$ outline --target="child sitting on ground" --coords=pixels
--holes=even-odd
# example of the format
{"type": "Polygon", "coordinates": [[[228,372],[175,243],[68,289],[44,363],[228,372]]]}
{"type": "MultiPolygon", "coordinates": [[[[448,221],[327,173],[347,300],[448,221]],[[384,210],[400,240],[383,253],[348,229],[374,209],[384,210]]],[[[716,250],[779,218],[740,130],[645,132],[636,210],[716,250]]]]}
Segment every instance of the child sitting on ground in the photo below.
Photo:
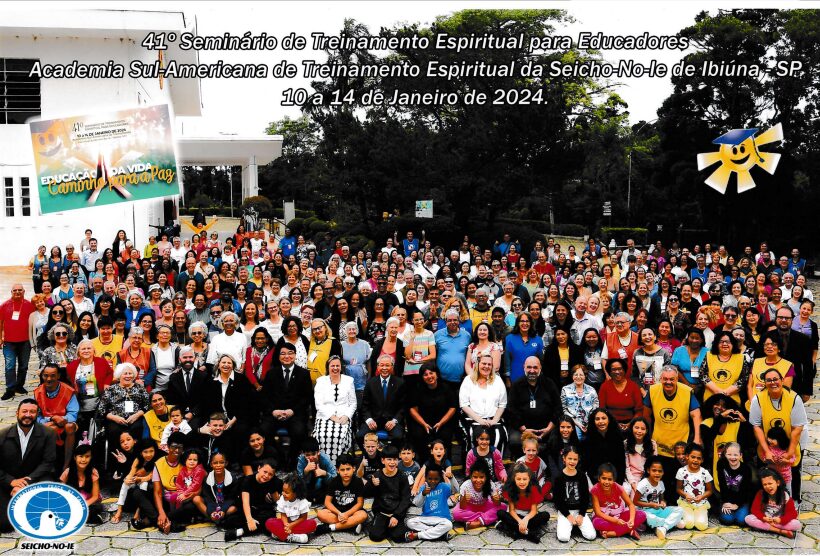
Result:
{"type": "Polygon", "coordinates": [[[687,465],[679,469],[676,475],[678,499],[678,506],[682,507],[684,511],[683,524],[686,529],[696,528],[702,531],[708,527],[708,511],[710,504],[708,500],[713,491],[713,479],[710,473],[702,467],[703,453],[701,446],[691,442],[686,449],[687,465]]]}
{"type": "Polygon", "coordinates": [[[633,500],[636,506],[645,512],[647,526],[656,528],[656,536],[661,540],[665,539],[668,531],[680,524],[683,516],[683,509],[676,506],[666,506],[665,499],[665,486],[662,481],[664,470],[660,459],[656,456],[648,456],[645,466],[646,476],[637,483],[633,496],[633,500]]]}
{"type": "Polygon", "coordinates": [[[646,519],[646,513],[637,509],[620,484],[616,482],[616,472],[614,466],[605,462],[598,467],[598,481],[590,491],[595,516],[592,521],[595,529],[600,532],[603,538],[619,537],[628,534],[636,539],[640,538],[637,529],[646,519]]]}
{"type": "Polygon", "coordinates": [[[558,512],[557,537],[560,542],[569,542],[574,527],[578,527],[586,540],[594,540],[596,536],[596,530],[586,512],[589,505],[589,490],[586,475],[577,470],[580,459],[579,449],[571,445],[563,449],[564,468],[561,473],[556,479],[553,490],[553,501],[558,512]]]}
{"type": "Polygon", "coordinates": [[[307,543],[309,534],[314,532],[317,527],[316,519],[309,519],[310,502],[306,497],[306,489],[304,483],[297,474],[291,473],[282,480],[282,491],[276,505],[277,517],[271,517],[265,523],[265,528],[275,537],[282,541],[303,544],[307,543]]]}
{"type": "Polygon", "coordinates": [[[407,520],[407,526],[410,530],[404,535],[408,541],[414,541],[418,539],[427,540],[449,540],[448,532],[453,528],[448,502],[451,492],[450,484],[443,481],[444,471],[436,464],[432,463],[426,466],[426,481],[421,487],[420,491],[414,498],[413,503],[417,506],[422,506],[422,512],[420,516],[416,516],[407,520]]]}
{"type": "Polygon", "coordinates": [[[398,450],[395,446],[389,445],[381,453],[383,468],[374,475],[366,486],[366,495],[374,499],[372,508],[373,520],[369,528],[369,536],[372,541],[379,542],[389,537],[393,542],[406,542],[407,528],[403,522],[410,505],[410,487],[405,477],[398,470],[398,450]]]}
{"type": "Polygon", "coordinates": [[[750,514],[746,516],[745,521],[750,527],[765,531],[771,531],[791,539],[802,526],[798,520],[798,516],[793,499],[789,495],[785,488],[783,480],[776,471],[763,467],[759,474],[762,489],[757,494],[752,504],[750,514]]]}
{"type": "Polygon", "coordinates": [[[302,452],[298,458],[296,470],[298,476],[303,481],[308,499],[315,504],[323,503],[325,499],[325,491],[328,481],[336,476],[336,469],[332,464],[328,456],[320,451],[319,444],[315,438],[307,437],[302,444],[302,452]]]}
{"type": "Polygon", "coordinates": [[[532,473],[524,463],[516,463],[513,468],[503,488],[504,497],[508,504],[508,510],[499,510],[498,515],[499,523],[497,527],[501,532],[516,538],[525,538],[534,543],[539,543],[549,519],[549,513],[545,511],[539,512],[538,507],[543,498],[535,483],[532,473]]]}
{"type": "Polygon", "coordinates": [[[489,479],[490,473],[485,459],[481,458],[475,461],[470,471],[469,480],[464,481],[460,488],[460,501],[453,511],[453,520],[465,523],[465,530],[473,529],[492,525],[497,522],[499,510],[506,509],[506,505],[502,501],[501,492],[489,479]]]}
{"type": "Polygon", "coordinates": [[[326,494],[323,508],[317,510],[317,518],[321,521],[316,530],[317,535],[335,531],[354,529],[355,534],[360,534],[368,516],[364,508],[364,481],[355,475],[355,461],[352,455],[342,453],[337,459],[337,475],[327,482],[326,494]]]}

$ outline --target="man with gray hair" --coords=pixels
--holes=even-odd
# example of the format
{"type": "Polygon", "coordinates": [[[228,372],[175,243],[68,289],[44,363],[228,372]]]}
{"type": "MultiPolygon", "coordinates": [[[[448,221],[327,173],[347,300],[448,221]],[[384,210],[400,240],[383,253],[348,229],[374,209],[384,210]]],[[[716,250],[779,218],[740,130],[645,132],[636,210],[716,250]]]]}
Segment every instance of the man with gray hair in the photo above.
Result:
{"type": "Polygon", "coordinates": [[[630,326],[632,319],[628,313],[624,312],[618,312],[615,317],[615,334],[607,334],[606,341],[601,354],[602,361],[602,365],[605,365],[607,359],[620,359],[625,361],[628,368],[627,379],[632,377],[633,354],[639,348],[638,334],[630,330],[630,326]]]}
{"type": "Polygon", "coordinates": [[[465,375],[464,366],[468,347],[471,342],[471,334],[461,326],[459,311],[453,309],[448,309],[444,316],[446,327],[435,332],[436,352],[436,363],[441,373],[441,378],[452,387],[458,389],[465,375]]]}
{"type": "Polygon", "coordinates": [[[394,376],[394,370],[395,362],[392,356],[384,354],[377,358],[377,374],[366,382],[364,391],[361,412],[363,423],[356,436],[362,446],[365,434],[382,430],[387,432],[390,442],[395,444],[403,438],[404,432],[405,385],[402,379],[394,376]]]}
{"type": "MultiPolygon", "coordinates": [[[[182,346],[179,350],[179,365],[172,373],[169,378],[165,393],[168,404],[181,408],[184,417],[195,431],[206,423],[207,416],[202,414],[204,406],[204,397],[208,380],[207,373],[195,368],[196,354],[191,346],[182,346]]],[[[198,324],[204,328],[203,324],[198,324]]]]}

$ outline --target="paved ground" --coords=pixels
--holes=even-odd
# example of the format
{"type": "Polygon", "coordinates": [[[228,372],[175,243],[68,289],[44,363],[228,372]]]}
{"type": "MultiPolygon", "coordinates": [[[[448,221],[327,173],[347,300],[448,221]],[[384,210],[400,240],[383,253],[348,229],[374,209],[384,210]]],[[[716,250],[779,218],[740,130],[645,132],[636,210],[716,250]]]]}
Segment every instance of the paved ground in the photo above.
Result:
{"type": "MultiPolygon", "coordinates": [[[[250,555],[266,553],[285,554],[347,554],[362,553],[399,555],[408,554],[480,554],[488,556],[495,554],[541,553],[618,554],[671,554],[677,552],[707,554],[730,551],[745,554],[766,554],[787,552],[805,554],[820,554],[820,416],[820,400],[814,399],[806,405],[812,423],[811,438],[803,464],[803,503],[799,509],[804,528],[794,541],[744,528],[722,526],[714,519],[710,520],[710,528],[703,532],[681,531],[670,532],[666,541],[661,541],[649,532],[638,542],[627,538],[587,541],[574,539],[568,544],[558,543],[555,534],[555,512],[551,503],[546,505],[553,517],[546,534],[539,545],[522,540],[514,541],[492,529],[483,529],[467,532],[456,528],[457,535],[447,543],[417,542],[393,546],[390,542],[373,543],[366,538],[344,533],[319,536],[303,546],[277,542],[261,537],[229,543],[223,542],[223,533],[207,525],[193,525],[183,533],[164,535],[154,529],[143,531],[129,530],[125,523],[83,528],[83,533],[72,538],[76,544],[75,554],[158,556],[164,554],[210,554],[250,555]]],[[[20,281],[30,288],[27,271],[17,268],[2,268],[0,272],[0,299],[8,298],[11,282],[20,281]]],[[[22,553],[17,548],[22,539],[17,535],[0,535],[0,553],[22,553]]],[[[14,423],[14,403],[0,401],[0,426],[14,423]]],[[[30,372],[28,389],[36,387],[35,374],[30,372]]],[[[820,293],[820,287],[814,282],[813,290],[820,293]]],[[[816,387],[820,391],[820,381],[816,387]]]]}

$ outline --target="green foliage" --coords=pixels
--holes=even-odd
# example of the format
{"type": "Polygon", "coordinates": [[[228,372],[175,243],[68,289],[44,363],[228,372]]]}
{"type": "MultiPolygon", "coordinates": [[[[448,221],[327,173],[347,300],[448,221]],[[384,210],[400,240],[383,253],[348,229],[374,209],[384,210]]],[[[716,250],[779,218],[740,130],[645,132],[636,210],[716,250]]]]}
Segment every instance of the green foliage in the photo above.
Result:
{"type": "Polygon", "coordinates": [[[197,209],[214,206],[213,199],[203,193],[199,193],[192,198],[188,204],[190,208],[197,209]]]}
{"type": "Polygon", "coordinates": [[[271,201],[267,197],[261,196],[254,196],[246,198],[242,203],[241,209],[244,210],[254,206],[258,212],[258,213],[261,218],[269,218],[272,214],[273,209],[271,201]]]}
{"type": "Polygon", "coordinates": [[[624,245],[627,239],[634,239],[637,243],[641,243],[646,240],[648,231],[647,228],[635,227],[602,227],[601,230],[602,238],[605,242],[609,242],[611,239],[615,239],[617,245],[624,245]]]}

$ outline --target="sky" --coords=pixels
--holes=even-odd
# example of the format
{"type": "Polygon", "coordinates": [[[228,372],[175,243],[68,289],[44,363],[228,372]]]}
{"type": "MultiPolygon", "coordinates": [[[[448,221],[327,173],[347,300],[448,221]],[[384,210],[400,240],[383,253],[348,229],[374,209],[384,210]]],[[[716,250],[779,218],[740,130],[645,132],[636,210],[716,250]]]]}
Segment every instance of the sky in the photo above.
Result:
{"type": "MultiPolygon", "coordinates": [[[[248,31],[281,37],[291,32],[307,37],[309,45],[304,51],[200,52],[200,63],[213,63],[219,59],[233,63],[264,63],[271,65],[283,59],[299,64],[301,59],[323,60],[324,53],[310,50],[310,33],[338,34],[346,17],[364,23],[374,35],[382,27],[391,27],[399,23],[430,24],[436,17],[467,8],[562,8],[576,21],[556,30],[557,34],[576,36],[580,31],[599,32],[610,35],[637,35],[646,32],[655,35],[672,35],[692,23],[698,12],[712,8],[719,3],[702,1],[626,2],[607,1],[559,2],[402,2],[377,1],[367,2],[320,1],[314,2],[182,2],[170,0],[162,2],[85,2],[31,3],[1,2],[0,7],[14,10],[79,9],[132,9],[181,11],[196,18],[199,35],[243,34],[248,31]]],[[[262,80],[202,79],[203,119],[186,119],[185,135],[211,134],[216,132],[231,133],[245,136],[263,133],[268,124],[285,116],[299,117],[299,109],[280,106],[282,91],[288,88],[309,87],[309,80],[304,78],[280,79],[270,78],[262,80]]],[[[627,102],[631,122],[650,121],[657,117],[656,111],[673,89],[669,78],[644,78],[621,79],[614,90],[627,102]]],[[[621,59],[631,59],[648,65],[652,58],[671,66],[686,54],[678,50],[656,51],[602,51],[604,59],[616,63],[621,59]]],[[[737,7],[774,7],[773,2],[745,2],[737,7]]],[[[788,7],[783,1],[777,7],[788,7]]],[[[721,1],[720,6],[732,5],[721,1]]]]}

